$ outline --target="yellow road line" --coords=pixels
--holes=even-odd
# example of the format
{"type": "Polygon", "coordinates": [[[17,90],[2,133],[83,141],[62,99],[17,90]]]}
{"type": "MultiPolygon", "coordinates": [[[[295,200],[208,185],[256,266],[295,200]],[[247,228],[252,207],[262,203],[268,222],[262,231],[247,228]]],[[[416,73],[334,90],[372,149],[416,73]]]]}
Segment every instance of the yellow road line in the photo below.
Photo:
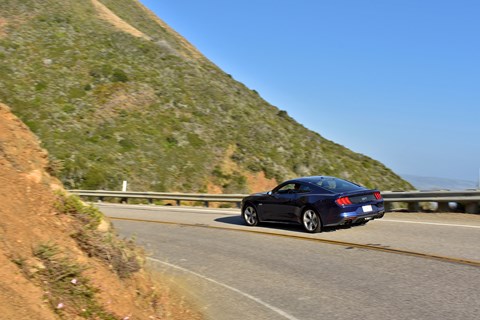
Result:
{"type": "Polygon", "coordinates": [[[251,230],[230,228],[203,224],[194,224],[173,222],[154,220],[129,218],[109,217],[109,219],[114,220],[139,222],[156,223],[160,224],[184,226],[222,230],[248,233],[281,237],[286,238],[291,238],[300,240],[325,243],[333,245],[356,248],[391,253],[412,256],[422,258],[472,266],[480,267],[480,261],[449,257],[432,254],[411,251],[365,244],[352,243],[348,242],[303,236],[276,233],[259,230],[251,230]]]}

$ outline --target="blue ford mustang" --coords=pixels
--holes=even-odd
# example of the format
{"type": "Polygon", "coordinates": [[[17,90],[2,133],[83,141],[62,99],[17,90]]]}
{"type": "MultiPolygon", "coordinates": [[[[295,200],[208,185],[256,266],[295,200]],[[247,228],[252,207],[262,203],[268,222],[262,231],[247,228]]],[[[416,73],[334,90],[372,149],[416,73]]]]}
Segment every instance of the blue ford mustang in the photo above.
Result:
{"type": "Polygon", "coordinates": [[[247,225],[254,226],[261,222],[301,223],[306,231],[312,233],[321,232],[322,227],[352,224],[364,224],[370,220],[382,218],[385,212],[383,200],[378,190],[372,190],[342,179],[326,176],[312,176],[289,180],[282,183],[269,192],[255,194],[245,197],[242,201],[242,215],[247,225]]]}

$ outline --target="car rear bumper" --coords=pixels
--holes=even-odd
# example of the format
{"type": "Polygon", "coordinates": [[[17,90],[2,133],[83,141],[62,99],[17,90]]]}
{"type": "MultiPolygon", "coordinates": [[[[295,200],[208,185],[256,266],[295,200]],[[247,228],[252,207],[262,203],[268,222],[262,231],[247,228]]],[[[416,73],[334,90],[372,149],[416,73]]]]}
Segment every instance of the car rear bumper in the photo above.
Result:
{"type": "Polygon", "coordinates": [[[385,212],[384,207],[380,208],[374,205],[372,207],[372,211],[368,212],[363,212],[361,207],[356,209],[355,211],[351,211],[341,212],[334,221],[330,221],[330,223],[324,225],[327,226],[331,226],[346,225],[360,223],[371,220],[383,218],[385,212]]]}

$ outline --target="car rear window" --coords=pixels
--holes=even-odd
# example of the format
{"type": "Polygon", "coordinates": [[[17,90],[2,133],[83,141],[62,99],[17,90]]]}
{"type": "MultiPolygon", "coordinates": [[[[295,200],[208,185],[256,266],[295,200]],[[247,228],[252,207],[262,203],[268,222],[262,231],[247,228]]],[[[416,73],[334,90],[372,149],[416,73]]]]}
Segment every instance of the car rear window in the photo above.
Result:
{"type": "Polygon", "coordinates": [[[322,188],[336,193],[340,193],[361,190],[365,189],[364,188],[348,181],[336,178],[328,178],[322,177],[317,180],[312,182],[322,188]]]}

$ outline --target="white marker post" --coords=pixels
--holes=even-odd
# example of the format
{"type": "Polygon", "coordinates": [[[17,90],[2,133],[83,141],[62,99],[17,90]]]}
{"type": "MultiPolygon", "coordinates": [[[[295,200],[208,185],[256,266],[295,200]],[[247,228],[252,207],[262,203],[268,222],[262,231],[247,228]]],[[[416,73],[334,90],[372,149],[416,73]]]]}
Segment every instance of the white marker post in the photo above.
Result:
{"type": "MultiPolygon", "coordinates": [[[[126,192],[127,190],[127,181],[124,180],[122,186],[122,192],[126,192]]],[[[128,202],[128,198],[124,197],[126,198],[122,198],[121,201],[122,204],[127,204],[128,202]]]]}

